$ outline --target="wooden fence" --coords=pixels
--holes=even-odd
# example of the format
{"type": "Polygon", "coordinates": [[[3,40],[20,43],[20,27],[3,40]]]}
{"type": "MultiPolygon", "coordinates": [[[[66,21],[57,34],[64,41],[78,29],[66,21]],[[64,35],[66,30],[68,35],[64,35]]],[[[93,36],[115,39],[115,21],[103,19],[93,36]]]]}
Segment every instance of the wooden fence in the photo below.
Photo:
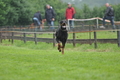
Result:
{"type": "MultiPolygon", "coordinates": [[[[6,31],[2,32],[1,30],[0,35],[0,41],[2,44],[2,40],[7,39],[13,44],[14,42],[14,40],[20,40],[24,41],[25,44],[27,41],[34,41],[36,45],[38,42],[42,42],[53,43],[53,48],[55,45],[56,41],[55,36],[55,32],[22,32],[8,31],[10,32],[6,31]],[[53,38],[39,38],[38,39],[37,34],[46,34],[46,33],[54,35],[53,36],[53,38]],[[30,34],[35,35],[31,37],[25,36],[29,34],[30,34]]],[[[117,31],[117,38],[115,39],[97,39],[97,35],[96,35],[98,31],[106,31],[104,30],[95,30],[91,31],[85,31],[81,32],[83,31],[79,32],[68,32],[73,34],[73,39],[69,39],[68,38],[67,43],[72,43],[74,47],[75,45],[76,47],[76,43],[85,44],[90,44],[94,43],[95,48],[97,48],[97,42],[104,43],[117,43],[120,48],[120,31],[117,31]],[[88,39],[76,39],[76,34],[79,33],[83,33],[84,32],[89,32],[89,33],[93,32],[94,34],[94,39],[90,39],[92,38],[88,39]]]]}

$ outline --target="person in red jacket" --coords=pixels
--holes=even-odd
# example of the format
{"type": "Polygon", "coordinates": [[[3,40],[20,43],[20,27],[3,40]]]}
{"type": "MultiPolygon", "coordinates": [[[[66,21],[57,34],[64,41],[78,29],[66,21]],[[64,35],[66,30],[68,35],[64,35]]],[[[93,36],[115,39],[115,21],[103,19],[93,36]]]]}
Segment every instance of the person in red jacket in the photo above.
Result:
{"type": "MultiPolygon", "coordinates": [[[[65,13],[66,20],[70,19],[74,19],[75,15],[75,11],[74,7],[72,7],[71,3],[68,3],[68,8],[66,10],[66,15],[65,13]]],[[[71,20],[69,20],[69,24],[71,28],[73,27],[74,29],[73,25],[73,21],[71,20]]]]}

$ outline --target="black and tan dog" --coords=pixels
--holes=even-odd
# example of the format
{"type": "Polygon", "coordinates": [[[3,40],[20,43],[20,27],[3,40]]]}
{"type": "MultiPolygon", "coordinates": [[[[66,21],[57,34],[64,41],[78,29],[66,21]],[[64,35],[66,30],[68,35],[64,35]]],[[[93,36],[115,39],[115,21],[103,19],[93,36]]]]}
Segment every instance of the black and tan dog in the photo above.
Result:
{"type": "Polygon", "coordinates": [[[60,27],[56,32],[56,40],[58,44],[58,49],[60,53],[62,50],[62,54],[64,54],[64,50],[65,46],[68,36],[67,30],[66,27],[66,21],[62,20],[64,21],[60,21],[60,27]],[[63,45],[60,44],[61,42],[62,44],[63,45]]]}

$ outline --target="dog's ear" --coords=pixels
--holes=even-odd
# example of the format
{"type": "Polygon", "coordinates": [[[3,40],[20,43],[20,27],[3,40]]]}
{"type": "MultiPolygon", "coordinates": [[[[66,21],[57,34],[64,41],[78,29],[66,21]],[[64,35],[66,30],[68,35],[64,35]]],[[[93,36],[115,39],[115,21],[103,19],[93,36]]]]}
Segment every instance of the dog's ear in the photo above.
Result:
{"type": "Polygon", "coordinates": [[[66,25],[67,24],[67,20],[65,20],[66,25]]]}
{"type": "Polygon", "coordinates": [[[64,22],[62,21],[58,22],[61,24],[64,22]]]}

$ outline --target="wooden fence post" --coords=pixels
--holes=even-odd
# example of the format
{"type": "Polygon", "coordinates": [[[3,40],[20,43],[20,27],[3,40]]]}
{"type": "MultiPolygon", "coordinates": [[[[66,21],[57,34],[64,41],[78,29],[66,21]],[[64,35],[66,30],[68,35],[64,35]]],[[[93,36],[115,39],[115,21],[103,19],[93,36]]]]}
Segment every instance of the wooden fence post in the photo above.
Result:
{"type": "Polygon", "coordinates": [[[0,32],[0,43],[2,43],[2,32],[0,32]]]}
{"type": "Polygon", "coordinates": [[[7,38],[10,43],[10,35],[11,35],[9,31],[8,34],[7,38]]]}
{"type": "Polygon", "coordinates": [[[117,37],[118,43],[118,47],[120,47],[120,33],[119,28],[120,30],[120,25],[118,26],[117,37]]]}
{"type": "Polygon", "coordinates": [[[73,44],[74,48],[76,45],[75,34],[73,31],[73,44]]]}
{"type": "Polygon", "coordinates": [[[26,43],[26,33],[23,33],[24,39],[24,43],[26,43]]]}
{"type": "Polygon", "coordinates": [[[94,42],[95,50],[97,47],[97,38],[95,28],[94,26],[94,42]]]}
{"type": "Polygon", "coordinates": [[[14,32],[12,32],[12,37],[11,35],[12,43],[13,45],[14,41],[14,32]]]}
{"type": "Polygon", "coordinates": [[[92,45],[91,40],[91,25],[89,25],[89,44],[92,45]]]}
{"type": "Polygon", "coordinates": [[[55,47],[55,33],[53,33],[53,47],[55,47]]]}
{"type": "Polygon", "coordinates": [[[34,39],[36,45],[37,43],[37,37],[35,32],[34,34],[34,39]]]}

